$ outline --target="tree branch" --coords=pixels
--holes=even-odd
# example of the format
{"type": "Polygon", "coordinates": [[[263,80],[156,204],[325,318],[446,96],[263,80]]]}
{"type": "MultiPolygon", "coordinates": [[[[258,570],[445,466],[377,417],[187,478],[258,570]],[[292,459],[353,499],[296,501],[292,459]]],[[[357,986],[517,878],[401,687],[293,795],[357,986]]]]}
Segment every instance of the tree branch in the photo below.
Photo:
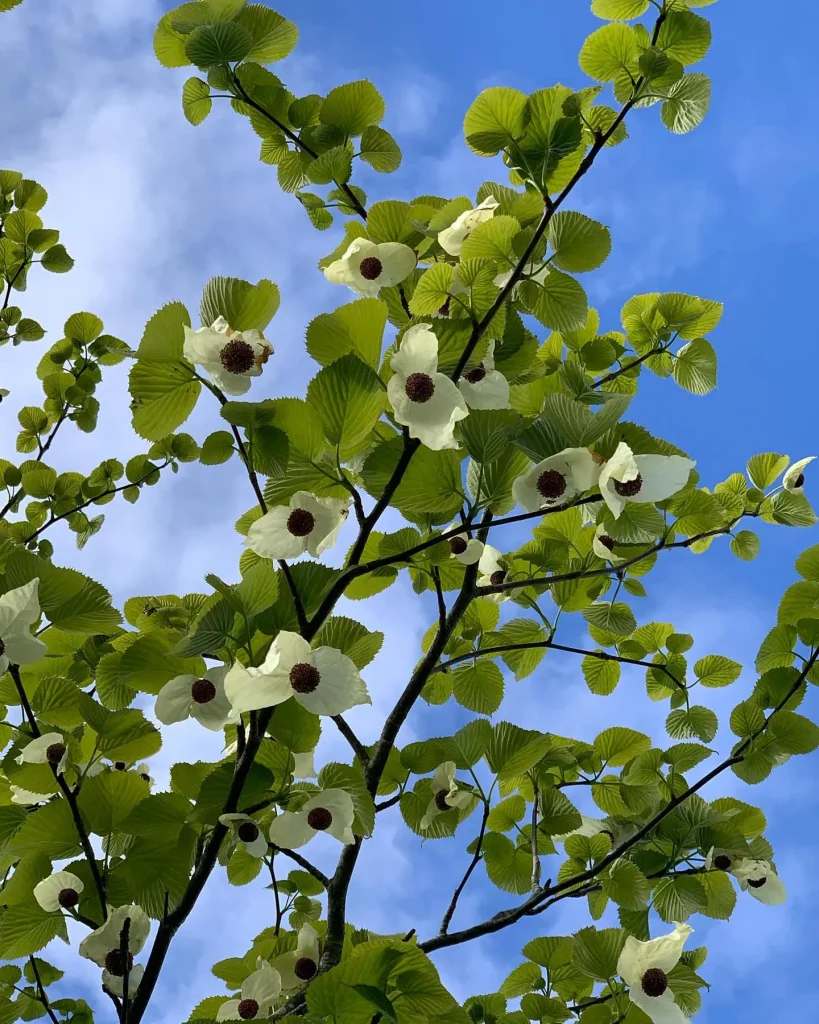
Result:
{"type": "Polygon", "coordinates": [[[54,1012],[51,1008],[37,967],[35,957],[30,954],[29,961],[34,977],[38,994],[38,999],[43,1006],[50,1020],[55,1024],[60,1024],[54,1012]]]}
{"type": "Polygon", "coordinates": [[[369,755],[366,749],[342,715],[338,714],[331,717],[334,722],[351,747],[364,769],[369,763],[369,755]]]}
{"type": "Polygon", "coordinates": [[[326,888],[330,885],[330,880],[328,876],[298,853],[292,850],[278,847],[273,844],[270,844],[275,854],[282,854],[292,860],[310,874],[326,888]]]}
{"type": "Polygon", "coordinates": [[[484,807],[476,848],[471,861],[454,893],[449,905],[443,917],[439,930],[440,935],[446,934],[450,923],[455,912],[458,901],[468,882],[474,870],[482,858],[482,846],[486,830],[490,808],[487,800],[484,807]]]}

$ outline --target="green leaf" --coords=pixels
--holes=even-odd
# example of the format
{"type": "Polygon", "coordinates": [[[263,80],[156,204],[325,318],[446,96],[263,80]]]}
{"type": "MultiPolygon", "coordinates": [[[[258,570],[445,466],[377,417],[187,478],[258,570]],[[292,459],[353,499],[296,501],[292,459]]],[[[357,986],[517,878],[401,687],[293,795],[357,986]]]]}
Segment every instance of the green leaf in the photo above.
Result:
{"type": "Polygon", "coordinates": [[[649,0],[592,0],[591,11],[600,18],[616,20],[629,20],[639,17],[646,12],[649,6],[649,0]]]}
{"type": "Polygon", "coordinates": [[[8,844],[5,852],[20,857],[30,854],[43,854],[54,860],[71,858],[80,852],[80,845],[70,808],[63,798],[49,803],[30,814],[8,844]]]}
{"type": "Polygon", "coordinates": [[[154,53],[161,65],[167,68],[173,68],[185,66],[191,63],[186,53],[186,36],[172,27],[171,13],[167,13],[162,16],[154,33],[153,42],[154,53]]]}
{"type": "Polygon", "coordinates": [[[620,663],[615,660],[594,657],[587,654],[582,660],[581,667],[584,677],[590,691],[595,694],[606,696],[615,691],[621,675],[620,663]]]}
{"type": "Polygon", "coordinates": [[[554,264],[563,270],[574,273],[594,270],[603,264],[611,250],[611,236],[608,228],[583,214],[573,211],[558,211],[550,222],[548,230],[548,239],[554,251],[554,264]]]}
{"type": "Polygon", "coordinates": [[[201,390],[200,382],[192,378],[190,369],[183,363],[168,363],[151,360],[138,359],[131,369],[129,375],[129,389],[133,399],[132,425],[137,434],[147,440],[160,440],[174,431],[186,421],[194,409],[201,390]]]}
{"type": "Polygon", "coordinates": [[[540,829],[544,832],[551,835],[559,835],[568,833],[581,826],[582,819],[580,814],[565,794],[554,788],[541,790],[539,799],[541,816],[540,829]]]}
{"type": "Polygon", "coordinates": [[[42,910],[38,904],[33,901],[31,903],[11,906],[6,909],[0,922],[0,956],[4,959],[16,959],[29,956],[45,947],[52,939],[59,937],[68,942],[65,918],[60,914],[49,914],[42,910]]]}
{"type": "Polygon", "coordinates": [[[224,277],[214,277],[205,285],[200,308],[200,313],[203,324],[210,326],[221,315],[227,320],[232,329],[239,331],[252,330],[264,331],[280,306],[280,295],[278,286],[268,279],[261,279],[255,286],[246,280],[224,277]]]}
{"type": "Polygon", "coordinates": [[[697,127],[707,114],[710,105],[711,81],[707,76],[701,73],[694,73],[683,76],[668,89],[668,98],[662,105],[661,115],[663,122],[669,130],[677,134],[685,134],[697,127]]]}
{"type": "Polygon", "coordinates": [[[355,620],[342,616],[331,616],[316,636],[313,646],[328,646],[339,650],[350,658],[359,670],[365,668],[375,657],[383,645],[384,634],[378,631],[372,632],[355,620]]]}
{"type": "Polygon", "coordinates": [[[104,328],[103,321],[93,313],[81,312],[70,315],[64,325],[65,338],[71,338],[84,343],[89,343],[96,339],[102,332],[104,328]]]}
{"type": "Polygon", "coordinates": [[[370,447],[372,430],[386,407],[386,393],[375,371],[351,353],[342,357],[320,371],[308,386],[308,400],[320,413],[328,441],[339,446],[342,461],[370,447]]]}
{"type": "Polygon", "coordinates": [[[325,99],[320,112],[321,123],[325,125],[335,125],[348,136],[361,135],[368,126],[379,124],[385,112],[385,104],[377,89],[370,81],[360,80],[336,87],[330,91],[325,99]]]}
{"type": "Polygon", "coordinates": [[[449,296],[449,292],[454,280],[455,269],[451,264],[441,262],[432,264],[422,275],[409,302],[411,312],[416,315],[435,314],[443,306],[449,296]]]}
{"type": "Polygon", "coordinates": [[[763,728],[765,720],[765,713],[761,706],[750,699],[742,702],[733,709],[730,718],[730,726],[735,735],[744,738],[752,735],[763,728]]]}
{"type": "Polygon", "coordinates": [[[755,487],[763,490],[771,486],[778,477],[787,467],[790,461],[788,456],[776,453],[763,453],[752,457],[747,463],[747,473],[755,487]]]}
{"type": "Polygon", "coordinates": [[[489,879],[503,891],[520,894],[530,891],[532,884],[532,861],[531,850],[516,846],[507,836],[490,832],[485,835],[482,849],[484,861],[489,879]]]}
{"type": "MultiPolygon", "coordinates": [[[[547,632],[540,623],[532,619],[517,618],[507,621],[491,638],[491,646],[498,646],[512,644],[544,643],[547,639],[547,632]]],[[[514,674],[517,681],[533,673],[546,654],[546,646],[505,652],[501,656],[504,663],[514,674]]]]}
{"type": "Polygon", "coordinates": [[[360,142],[360,157],[377,172],[384,173],[389,173],[397,170],[401,163],[402,155],[400,148],[390,133],[379,127],[369,126],[364,129],[360,142]]]}
{"type": "Polygon", "coordinates": [[[353,801],[355,812],[353,830],[357,835],[366,836],[371,834],[375,826],[375,810],[373,802],[360,771],[356,768],[343,764],[331,762],[322,768],[318,777],[319,786],[323,789],[340,788],[348,792],[353,801]]]}
{"type": "Polygon", "coordinates": [[[704,395],[714,389],[717,383],[717,362],[715,350],[707,340],[700,338],[692,341],[681,347],[676,354],[671,372],[675,381],[686,390],[697,395],[704,395]]]}
{"type": "Polygon", "coordinates": [[[699,913],[711,918],[725,920],[729,919],[736,904],[736,892],[727,873],[718,871],[713,871],[699,877],[699,881],[705,892],[707,900],[706,906],[699,908],[699,913]]]}
{"type": "Polygon", "coordinates": [[[486,715],[492,715],[499,707],[503,699],[504,687],[502,673],[495,663],[487,659],[483,659],[471,664],[460,666],[452,672],[453,695],[458,703],[469,710],[486,715]]]}
{"type": "Polygon", "coordinates": [[[537,964],[529,962],[524,962],[514,969],[507,977],[499,988],[499,994],[508,999],[513,999],[540,987],[543,981],[542,972],[537,964]]]}
{"type": "Polygon", "coordinates": [[[541,286],[531,281],[525,281],[520,286],[521,299],[526,306],[544,326],[556,331],[569,332],[584,328],[587,320],[588,305],[585,291],[575,279],[557,270],[551,270],[541,286]]]}
{"type": "Polygon", "coordinates": [[[206,81],[196,77],[191,77],[184,83],[182,95],[183,114],[192,125],[199,125],[210,113],[212,106],[212,100],[210,94],[210,87],[206,81]]]}
{"type": "Polygon", "coordinates": [[[583,610],[583,617],[591,624],[597,627],[622,636],[630,636],[636,628],[636,620],[630,607],[622,602],[611,603],[600,601],[592,604],[583,610]]]}
{"type": "Polygon", "coordinates": [[[104,771],[98,775],[86,778],[78,795],[78,805],[88,828],[91,832],[101,836],[106,836],[118,828],[140,801],[144,800],[149,794],[148,784],[135,772],[104,771]]]}
{"type": "Polygon", "coordinates": [[[682,875],[674,878],[661,879],[654,890],[653,899],[654,908],[664,922],[683,922],[693,913],[707,906],[708,900],[704,889],[698,878],[682,875]]]}
{"type": "Polygon", "coordinates": [[[732,536],[730,544],[730,551],[742,560],[749,561],[754,560],[759,553],[761,545],[760,538],[755,532],[748,530],[743,530],[732,536]]]}
{"type": "Polygon", "coordinates": [[[768,729],[768,733],[787,754],[807,754],[815,750],[819,744],[819,727],[809,719],[794,712],[785,710],[780,710],[772,716],[768,729]]]}
{"type": "Polygon", "coordinates": [[[295,24],[265,5],[258,3],[251,3],[241,11],[235,21],[250,33],[252,40],[252,46],[245,60],[264,65],[282,60],[292,52],[298,41],[298,29],[295,24]]]}
{"type": "Polygon", "coordinates": [[[607,762],[608,767],[621,767],[633,758],[651,748],[651,740],[649,736],[628,728],[616,726],[609,728],[598,734],[594,741],[594,748],[603,761],[607,762]]]}
{"type": "Polygon", "coordinates": [[[207,68],[226,63],[238,62],[247,57],[252,47],[253,39],[249,32],[236,22],[221,22],[211,25],[202,25],[194,29],[187,37],[185,52],[189,60],[198,67],[207,68]]]}
{"type": "Polygon", "coordinates": [[[70,271],[73,267],[75,261],[68,253],[64,245],[60,243],[49,247],[43,254],[41,258],[41,264],[43,268],[53,273],[64,273],[70,271]]]}
{"type": "Polygon", "coordinates": [[[474,460],[485,466],[509,454],[509,448],[512,440],[520,431],[524,422],[516,412],[502,409],[484,410],[472,410],[469,416],[460,423],[460,433],[469,454],[474,460]]]}
{"type": "Polygon", "coordinates": [[[464,241],[461,252],[462,261],[473,259],[489,259],[498,261],[504,266],[508,265],[513,257],[512,241],[520,231],[520,223],[515,217],[503,215],[496,215],[491,219],[479,224],[464,241]]]}
{"type": "Polygon", "coordinates": [[[472,151],[483,156],[493,156],[524,133],[529,117],[527,96],[518,90],[506,87],[492,87],[481,92],[468,109],[464,121],[464,132],[467,144],[472,151]]]}
{"type": "Polygon", "coordinates": [[[657,41],[657,47],[664,51],[666,56],[687,66],[696,63],[706,55],[710,46],[712,35],[710,23],[705,19],[689,11],[670,11],[662,24],[657,41]]]}
{"type": "Polygon", "coordinates": [[[630,26],[616,23],[600,27],[585,40],[579,56],[580,67],[589,77],[600,82],[611,82],[618,78],[624,71],[628,71],[634,67],[639,53],[636,33],[630,26]]]}
{"type": "Polygon", "coordinates": [[[697,677],[703,686],[715,688],[730,685],[738,678],[742,670],[742,665],[724,656],[716,655],[709,655],[695,662],[694,670],[697,677]]]}
{"type": "Polygon", "coordinates": [[[216,465],[228,461],[234,453],[234,438],[232,434],[226,431],[216,431],[206,436],[199,453],[200,462],[204,465],[216,465]]]}
{"type": "Polygon", "coordinates": [[[705,742],[711,742],[716,734],[718,723],[717,715],[707,707],[696,705],[687,710],[677,709],[670,712],[666,722],[666,730],[672,738],[681,739],[695,737],[705,742]]]}
{"type": "Polygon", "coordinates": [[[506,832],[513,828],[517,822],[523,818],[526,810],[526,802],[522,796],[515,794],[495,805],[492,809],[487,819],[487,828],[493,832],[506,832]]]}
{"type": "MultiPolygon", "coordinates": [[[[365,363],[377,371],[380,362],[384,331],[387,318],[387,306],[382,300],[375,298],[362,298],[336,308],[332,313],[322,313],[309,323],[307,330],[307,351],[321,365],[326,366],[348,353],[356,355],[365,363]]],[[[440,268],[447,264],[438,264],[440,268]]]]}
{"type": "Polygon", "coordinates": [[[635,864],[621,857],[613,863],[603,878],[603,891],[612,901],[627,909],[642,910],[645,906],[651,889],[650,884],[644,875],[635,864]]]}
{"type": "Polygon", "coordinates": [[[379,1011],[379,1015],[393,1022],[397,1022],[396,1013],[392,1003],[386,994],[379,989],[371,985],[363,984],[351,984],[347,986],[365,999],[368,1003],[379,1011]]]}
{"type": "Polygon", "coordinates": [[[625,932],[618,928],[612,928],[599,930],[589,926],[575,933],[572,951],[572,960],[576,968],[584,974],[598,981],[608,981],[617,974],[617,962],[626,938],[625,932]]]}
{"type": "Polygon", "coordinates": [[[517,776],[533,767],[546,753],[548,746],[548,740],[545,735],[539,732],[527,730],[507,722],[500,722],[495,725],[486,755],[489,766],[496,775],[517,776]]]}

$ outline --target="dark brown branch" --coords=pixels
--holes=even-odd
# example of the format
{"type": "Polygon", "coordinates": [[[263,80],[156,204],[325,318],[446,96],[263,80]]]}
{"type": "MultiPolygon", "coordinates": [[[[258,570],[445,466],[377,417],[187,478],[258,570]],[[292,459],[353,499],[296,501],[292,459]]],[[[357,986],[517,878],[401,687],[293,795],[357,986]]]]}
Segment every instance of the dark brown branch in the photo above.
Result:
{"type": "Polygon", "coordinates": [[[610,373],[596,381],[590,386],[594,389],[599,387],[616,379],[629,370],[641,364],[652,356],[662,354],[665,350],[665,346],[658,346],[651,349],[639,357],[622,366],[617,370],[610,373]]]}
{"type": "Polygon", "coordinates": [[[30,954],[29,961],[34,977],[39,1000],[53,1024],[60,1024],[54,1012],[51,1008],[37,967],[36,961],[34,956],[30,954]]]}
{"type": "Polygon", "coordinates": [[[130,917],[125,917],[120,934],[120,954],[123,973],[123,993],[122,997],[121,1024],[128,1024],[129,1010],[129,977],[130,973],[129,960],[129,947],[130,929],[131,921],[130,917]]]}
{"type": "Polygon", "coordinates": [[[439,629],[445,629],[447,612],[446,605],[442,588],[439,570],[437,566],[433,566],[431,571],[436,593],[438,612],[439,629]]]}
{"type": "Polygon", "coordinates": [[[339,731],[347,741],[351,747],[362,766],[364,769],[369,763],[369,755],[366,749],[342,715],[337,715],[331,716],[339,731]]]}
{"type": "Polygon", "coordinates": [[[282,571],[292,598],[299,628],[299,631],[303,634],[308,625],[307,616],[288,563],[283,559],[279,559],[278,564],[282,571]]]}
{"type": "Polygon", "coordinates": [[[328,876],[298,853],[292,850],[278,847],[272,844],[270,845],[275,854],[282,854],[292,860],[315,878],[326,888],[330,885],[330,880],[328,876]]]}
{"type": "Polygon", "coordinates": [[[274,895],[276,911],[276,918],[274,930],[274,936],[279,937],[283,913],[275,870],[274,858],[272,856],[268,864],[271,880],[271,885],[274,895]]]}
{"type": "Polygon", "coordinates": [[[439,930],[440,935],[446,934],[450,923],[455,912],[458,901],[468,882],[473,872],[482,858],[482,846],[485,835],[490,808],[488,800],[484,805],[481,824],[476,846],[472,859],[455,891],[441,922],[439,930]]]}
{"type": "Polygon", "coordinates": [[[402,794],[399,789],[399,792],[386,800],[376,803],[375,806],[376,813],[387,809],[399,803],[402,794]]]}

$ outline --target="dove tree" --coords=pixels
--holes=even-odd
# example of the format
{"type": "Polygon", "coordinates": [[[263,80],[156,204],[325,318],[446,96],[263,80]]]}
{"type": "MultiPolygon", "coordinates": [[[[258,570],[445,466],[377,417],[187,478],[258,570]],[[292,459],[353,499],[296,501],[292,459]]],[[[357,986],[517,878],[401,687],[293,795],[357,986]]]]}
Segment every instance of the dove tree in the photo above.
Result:
{"type": "MultiPolygon", "coordinates": [[[[755,455],[743,469],[723,447],[724,479],[702,479],[684,436],[657,437],[627,414],[646,373],[700,401],[716,385],[718,300],[674,292],[625,296],[619,323],[602,323],[581,282],[609,257],[610,230],[574,208],[578,183],[600,173],[636,118],[683,136],[707,114],[711,82],[697,67],[712,41],[705,0],[592,0],[599,25],[582,44],[576,81],[524,93],[501,85],[481,91],[464,115],[465,144],[489,169],[478,194],[386,197],[380,179],[402,163],[377,87],[364,79],[300,97],[270,68],[296,47],[297,26],[261,2],[192,0],[161,16],[153,42],[158,62],[182,76],[182,112],[199,126],[221,98],[255,135],[272,178],[304,208],[306,229],[333,232],[317,271],[338,289],[338,306],[306,324],[306,348],[316,367],[303,398],[278,394],[277,349],[265,335],[280,303],[273,281],[217,277],[205,283],[198,318],[170,295],[135,345],[108,335],[96,314],[75,312],[37,365],[44,403],[20,409],[16,456],[0,460],[0,702],[2,706],[0,1018],[142,1023],[158,1019],[157,995],[197,900],[222,877],[236,889],[234,902],[269,900],[269,925],[244,949],[227,930],[211,936],[214,980],[190,1007],[190,1022],[300,1018],[337,1024],[524,1024],[528,1021],[679,1024],[701,1008],[705,947],[683,948],[701,917],[728,921],[738,899],[758,898],[772,915],[787,896],[760,808],[732,796],[709,799],[707,784],[729,772],[750,786],[819,743],[818,727],[798,710],[809,683],[819,684],[819,546],[806,550],[759,646],[754,686],[744,689],[728,719],[735,740],[716,751],[717,720],[706,691],[737,682],[742,666],[717,652],[689,663],[693,637],[641,613],[655,566],[675,550],[706,563],[713,546],[750,562],[770,529],[813,526],[810,453],[755,455]],[[60,563],[47,531],[64,521],[83,549],[105,523],[99,506],[140,495],[195,460],[205,467],[230,463],[249,507],[234,525],[246,545],[231,582],[207,571],[205,593],[165,594],[158,562],[156,594],[131,596],[118,611],[105,585],[60,563]],[[430,845],[445,842],[457,881],[432,933],[369,931],[348,894],[353,876],[378,877],[368,850],[386,821],[430,842],[412,845],[413,873],[429,871],[430,845]],[[593,736],[579,719],[573,738],[548,732],[548,687],[541,688],[543,713],[518,724],[498,716],[507,686],[549,681],[547,652],[562,652],[595,696],[615,691],[624,664],[645,674],[645,699],[667,709],[661,739],[615,723],[593,736]],[[88,474],[53,470],[48,452],[73,429],[94,430],[104,372],[128,359],[133,430],[147,448],[124,465],[113,455],[88,474]],[[385,636],[339,611],[339,602],[375,600],[402,579],[431,618],[414,666],[376,661],[385,636]],[[442,982],[435,954],[455,947],[466,963],[485,937],[501,933],[517,964],[497,991],[456,999],[442,982]],[[160,787],[149,763],[185,720],[225,739],[218,761],[177,762],[160,787]],[[46,958],[49,942],[69,939],[99,973],[100,1001],[92,1008],[46,958]],[[407,743],[401,729],[419,705],[458,707],[459,730],[407,743]],[[355,708],[370,703],[388,673],[399,694],[373,736],[358,735],[355,708]],[[567,899],[587,906],[590,922],[572,934],[557,934],[550,910],[567,899]],[[484,919],[460,903],[466,889],[494,888],[497,909],[484,919]],[[213,432],[199,439],[179,430],[200,402],[212,411],[213,432]],[[322,763],[320,736],[338,730],[347,759],[322,763]],[[319,832],[332,838],[333,868],[322,871],[310,854],[319,832]],[[522,945],[519,922],[539,933],[522,945]]],[[[73,265],[55,229],[44,227],[45,188],[14,170],[0,171],[0,344],[38,342],[45,330],[17,306],[33,264],[61,273],[73,265]]],[[[4,360],[3,398],[14,400],[14,359],[4,360]]],[[[383,616],[384,630],[401,630],[400,615],[383,616]]]]}

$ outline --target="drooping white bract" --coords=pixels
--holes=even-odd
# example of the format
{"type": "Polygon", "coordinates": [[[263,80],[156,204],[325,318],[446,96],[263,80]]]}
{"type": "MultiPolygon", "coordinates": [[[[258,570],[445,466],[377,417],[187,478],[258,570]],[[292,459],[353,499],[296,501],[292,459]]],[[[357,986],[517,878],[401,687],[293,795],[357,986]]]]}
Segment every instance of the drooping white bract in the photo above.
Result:
{"type": "MultiPolygon", "coordinates": [[[[523,276],[520,280],[531,280],[540,285],[543,284],[550,271],[549,266],[543,263],[531,263],[526,265],[523,276]]],[[[493,280],[493,284],[497,287],[504,288],[511,279],[513,272],[513,268],[510,269],[497,275],[493,280]]]]}
{"type": "Polygon", "coordinates": [[[306,552],[316,558],[337,541],[338,534],[348,515],[350,504],[342,499],[316,496],[304,491],[298,491],[291,497],[288,505],[276,506],[251,524],[244,545],[261,557],[275,559],[293,559],[306,552]]]}
{"type": "Polygon", "coordinates": [[[510,408],[509,399],[510,392],[509,383],[505,376],[495,369],[494,354],[494,341],[491,341],[483,359],[479,364],[463,374],[458,382],[458,387],[470,409],[492,410],[510,408]]]}
{"type": "Polygon", "coordinates": [[[417,266],[417,255],[408,245],[395,242],[376,243],[364,238],[358,238],[351,242],[343,256],[324,269],[325,278],[332,283],[345,285],[358,294],[364,296],[376,296],[381,288],[394,286],[405,280],[417,266]]]}
{"type": "Polygon", "coordinates": [[[387,385],[388,398],[396,421],[408,427],[410,435],[432,450],[439,450],[459,447],[454,438],[454,424],[468,415],[467,405],[459,389],[450,378],[438,371],[438,339],[428,324],[419,324],[407,330],[391,360],[391,366],[394,372],[387,385]]]}
{"type": "Polygon", "coordinates": [[[225,693],[224,682],[228,667],[223,664],[206,670],[203,677],[187,674],[176,676],[163,686],[156,699],[155,714],[158,720],[167,725],[182,722],[191,716],[210,731],[219,731],[229,722],[236,722],[240,716],[232,708],[225,693]]]}
{"type": "Polygon", "coordinates": [[[801,459],[787,469],[783,477],[783,488],[787,491],[798,494],[802,494],[804,490],[804,485],[805,481],[804,470],[806,466],[817,458],[815,455],[801,459]]]}
{"type": "Polygon", "coordinates": [[[78,905],[80,895],[84,889],[84,884],[80,878],[68,871],[57,871],[35,885],[33,892],[34,898],[43,910],[49,913],[65,910],[70,910],[78,905]]]}
{"type": "Polygon", "coordinates": [[[614,845],[614,831],[612,825],[605,819],[597,819],[581,814],[581,826],[567,833],[553,836],[553,841],[558,842],[564,842],[571,835],[578,835],[590,837],[599,834],[606,834],[614,845]]]}
{"type": "Polygon", "coordinates": [[[40,794],[24,789],[13,784],[10,784],[11,798],[11,803],[16,805],[25,806],[31,806],[51,799],[53,794],[40,794]]]}
{"type": "Polygon", "coordinates": [[[645,942],[629,936],[626,940],[618,961],[617,972],[629,988],[629,998],[656,1024],[687,1024],[687,1020],[680,1007],[675,1003],[673,992],[669,986],[668,975],[679,961],[686,939],[694,931],[688,924],[675,924],[675,930],[670,934],[645,942]]]}
{"type": "MultiPolygon", "coordinates": [[[[454,536],[448,537],[447,542],[451,551],[451,556],[467,566],[478,562],[484,550],[484,544],[480,540],[470,537],[466,530],[454,536]]],[[[449,525],[445,532],[455,529],[459,524],[456,522],[449,525]]]]}
{"type": "Polygon", "coordinates": [[[539,462],[513,482],[512,494],[517,504],[531,512],[553,505],[566,503],[594,486],[600,477],[601,468],[587,448],[568,448],[539,462]]]}
{"type": "Polygon", "coordinates": [[[731,873],[736,877],[742,890],[747,891],[757,900],[768,905],[780,905],[786,902],[787,895],[785,886],[768,861],[761,860],[743,859],[730,868],[731,873]]]}
{"type": "Polygon", "coordinates": [[[67,765],[68,756],[67,747],[63,736],[56,732],[50,732],[30,741],[15,759],[17,763],[48,764],[59,774],[63,773],[67,765]]]}
{"type": "Polygon", "coordinates": [[[236,331],[232,329],[225,318],[221,316],[209,327],[204,327],[195,331],[185,326],[183,355],[189,362],[199,365],[208,372],[214,384],[223,391],[232,395],[243,395],[250,389],[251,378],[261,375],[263,366],[273,352],[273,346],[259,330],[236,331]]]}
{"type": "Polygon", "coordinates": [[[293,775],[295,779],[307,779],[316,777],[316,772],[314,762],[315,750],[302,753],[293,753],[294,763],[293,775]]]}
{"type": "Polygon", "coordinates": [[[455,780],[456,764],[452,761],[447,761],[438,766],[433,776],[432,783],[432,789],[433,795],[427,807],[420,823],[420,828],[424,830],[428,829],[433,820],[441,814],[453,809],[462,809],[470,805],[474,799],[473,794],[466,790],[461,790],[455,780]]]}
{"type": "MultiPolygon", "coordinates": [[[[144,762],[136,764],[132,762],[120,761],[115,761],[109,766],[105,766],[117,771],[125,771],[132,772],[138,775],[148,784],[149,788],[152,786],[155,780],[150,774],[150,768],[148,764],[144,762]]],[[[91,774],[98,774],[98,771],[92,771],[91,774]]]]}
{"type": "Polygon", "coordinates": [[[249,855],[256,858],[261,858],[267,853],[268,847],[267,841],[256,822],[246,814],[236,813],[221,814],[219,818],[220,823],[229,829],[231,833],[230,842],[233,848],[241,844],[249,855]]]}
{"type": "Polygon", "coordinates": [[[606,561],[613,563],[623,561],[623,558],[614,554],[613,549],[616,542],[609,536],[604,525],[600,524],[596,528],[592,542],[592,550],[596,556],[606,561]]]}
{"type": "Polygon", "coordinates": [[[262,666],[247,668],[236,661],[224,679],[227,697],[236,712],[246,712],[278,705],[293,696],[308,711],[317,715],[337,715],[357,705],[371,703],[366,687],[353,661],[339,650],[324,646],[314,649],[297,633],[282,630],[273,642],[262,666]]]}
{"type": "Polygon", "coordinates": [[[299,988],[305,983],[313,978],[317,972],[320,955],[319,934],[309,923],[305,923],[299,931],[296,950],[290,951],[275,958],[272,962],[272,966],[277,970],[281,977],[283,991],[288,992],[299,988]]]}
{"type": "Polygon", "coordinates": [[[41,613],[38,596],[39,578],[35,578],[27,583],[0,596],[0,676],[5,672],[9,664],[21,665],[36,662],[45,656],[47,648],[44,642],[31,634],[30,628],[39,618],[41,613]]]}
{"type": "Polygon", "coordinates": [[[239,1020],[258,1020],[268,1018],[282,990],[282,978],[269,962],[260,957],[256,961],[256,971],[249,975],[241,985],[241,998],[228,1000],[219,1007],[216,1016],[217,1022],[239,1020]]]}
{"type": "MultiPolygon", "coordinates": [[[[486,544],[478,562],[479,572],[477,582],[479,586],[494,586],[503,583],[507,580],[508,572],[501,552],[490,544],[486,544]]],[[[482,595],[487,599],[497,603],[503,602],[511,598],[511,592],[498,592],[482,595]]]]}
{"type": "Polygon", "coordinates": [[[126,918],[130,921],[128,936],[129,997],[135,992],[144,972],[142,966],[133,963],[133,959],[144,947],[150,931],[150,920],[144,910],[137,905],[133,904],[109,910],[109,917],[102,926],[89,934],[80,942],[79,949],[80,955],[91,960],[103,968],[102,979],[106,989],[116,995],[122,995],[125,969],[121,951],[121,936],[126,918]]]}
{"type": "Polygon", "coordinates": [[[601,495],[615,518],[619,517],[628,502],[653,503],[667,499],[685,486],[696,462],[681,456],[635,455],[625,442],[620,442],[613,455],[602,468],[598,481],[601,495]]]}
{"type": "Polygon", "coordinates": [[[269,834],[270,842],[281,849],[296,849],[309,843],[316,834],[324,831],[346,845],[354,843],[355,839],[352,829],[354,818],[354,806],[350,794],[343,790],[331,788],[320,792],[308,800],[299,812],[282,811],[271,823],[269,834]]]}
{"type": "Polygon", "coordinates": [[[486,222],[492,218],[500,204],[491,194],[485,198],[478,206],[459,215],[451,225],[438,233],[438,241],[444,251],[453,256],[459,256],[464,242],[479,224],[486,222]]]}

